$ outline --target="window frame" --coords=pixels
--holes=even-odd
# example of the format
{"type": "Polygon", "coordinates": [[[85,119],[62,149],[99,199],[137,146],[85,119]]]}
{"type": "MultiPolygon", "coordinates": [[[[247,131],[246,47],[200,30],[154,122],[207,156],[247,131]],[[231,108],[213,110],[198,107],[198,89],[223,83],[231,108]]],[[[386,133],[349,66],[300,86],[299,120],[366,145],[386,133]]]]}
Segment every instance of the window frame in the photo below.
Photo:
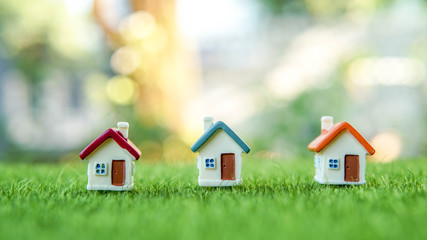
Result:
{"type": "Polygon", "coordinates": [[[204,158],[203,164],[205,169],[211,170],[216,169],[216,158],[211,157],[208,157],[204,158]],[[208,165],[210,166],[207,166],[208,165]]]}
{"type": "Polygon", "coordinates": [[[107,163],[99,162],[95,162],[94,165],[94,174],[97,176],[107,176],[108,174],[107,168],[108,170],[108,165],[107,163]],[[101,171],[105,170],[104,171],[104,172],[101,171]],[[98,171],[99,169],[99,173],[98,171]]]}
{"type": "Polygon", "coordinates": [[[328,158],[328,160],[327,165],[329,170],[339,170],[340,168],[340,159],[338,158],[328,158]]]}

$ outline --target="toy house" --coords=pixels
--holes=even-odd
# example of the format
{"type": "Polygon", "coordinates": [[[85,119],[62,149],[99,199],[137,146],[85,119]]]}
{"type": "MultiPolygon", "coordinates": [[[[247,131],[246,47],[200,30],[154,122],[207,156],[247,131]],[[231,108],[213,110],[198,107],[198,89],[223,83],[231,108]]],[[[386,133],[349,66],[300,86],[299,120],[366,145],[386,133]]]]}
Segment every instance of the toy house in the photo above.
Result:
{"type": "Polygon", "coordinates": [[[134,179],[133,177],[135,169],[134,160],[138,160],[141,154],[140,150],[128,139],[128,134],[129,124],[126,122],[119,122],[117,125],[118,129],[108,129],[85,148],[79,155],[82,160],[88,160],[88,170],[87,168],[88,181],[87,190],[109,190],[118,191],[131,190],[134,185],[134,179]]]}
{"type": "Polygon", "coordinates": [[[321,184],[335,184],[339,185],[352,184],[365,184],[366,154],[374,155],[375,149],[362,137],[360,133],[347,122],[341,122],[333,125],[333,117],[325,116],[321,118],[321,134],[308,145],[308,150],[315,152],[314,162],[315,168],[315,175],[314,179],[321,184]]]}
{"type": "Polygon", "coordinates": [[[204,134],[192,145],[191,150],[194,152],[199,152],[197,159],[197,167],[199,170],[198,182],[200,186],[229,186],[240,185],[242,182],[241,172],[242,166],[242,152],[248,153],[250,149],[236,134],[233,130],[228,127],[224,122],[220,121],[213,124],[213,117],[204,117],[204,134]]]}

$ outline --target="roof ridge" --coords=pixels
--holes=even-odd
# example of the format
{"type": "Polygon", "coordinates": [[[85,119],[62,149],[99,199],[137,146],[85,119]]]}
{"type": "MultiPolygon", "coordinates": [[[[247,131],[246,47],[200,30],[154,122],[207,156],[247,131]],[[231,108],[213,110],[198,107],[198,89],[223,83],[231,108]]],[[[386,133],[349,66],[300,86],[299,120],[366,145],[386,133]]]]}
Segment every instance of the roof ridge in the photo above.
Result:
{"type": "Polygon", "coordinates": [[[238,144],[241,149],[247,154],[250,150],[249,146],[245,143],[243,141],[229,126],[222,121],[217,121],[213,126],[203,133],[201,137],[191,146],[191,151],[196,152],[200,147],[204,145],[206,141],[212,137],[219,129],[222,129],[225,133],[231,137],[234,142],[238,144]]]}
{"type": "Polygon", "coordinates": [[[129,139],[126,139],[117,132],[119,131],[112,128],[109,128],[100,135],[94,140],[84,149],[82,151],[79,155],[82,160],[83,160],[99,147],[99,146],[109,138],[111,138],[122,148],[126,150],[137,160],[140,158],[141,152],[129,139]]]}
{"type": "Polygon", "coordinates": [[[341,122],[333,125],[331,129],[324,133],[323,132],[308,145],[308,150],[319,152],[325,147],[343,131],[346,130],[355,137],[357,141],[361,144],[370,155],[373,155],[375,152],[375,150],[367,141],[352,125],[345,121],[341,122]]]}

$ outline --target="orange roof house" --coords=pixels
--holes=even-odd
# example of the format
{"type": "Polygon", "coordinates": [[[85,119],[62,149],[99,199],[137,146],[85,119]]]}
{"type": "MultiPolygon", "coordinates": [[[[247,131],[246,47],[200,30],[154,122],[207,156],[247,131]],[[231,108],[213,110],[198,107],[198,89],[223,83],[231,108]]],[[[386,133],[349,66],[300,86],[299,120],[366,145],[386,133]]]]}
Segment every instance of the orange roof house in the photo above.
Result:
{"type": "Polygon", "coordinates": [[[347,122],[341,122],[332,126],[332,127],[329,131],[325,130],[322,130],[322,134],[320,135],[309,144],[308,147],[309,150],[315,152],[319,152],[331,142],[336,137],[343,131],[346,130],[353,135],[366,150],[371,156],[375,153],[375,149],[364,139],[360,133],[347,122]]]}
{"type": "Polygon", "coordinates": [[[334,125],[332,117],[324,116],[321,120],[322,129],[321,134],[308,145],[308,149],[316,153],[314,163],[316,171],[315,180],[324,184],[364,184],[365,182],[366,154],[374,155],[375,150],[359,132],[347,122],[341,122],[334,125]]]}

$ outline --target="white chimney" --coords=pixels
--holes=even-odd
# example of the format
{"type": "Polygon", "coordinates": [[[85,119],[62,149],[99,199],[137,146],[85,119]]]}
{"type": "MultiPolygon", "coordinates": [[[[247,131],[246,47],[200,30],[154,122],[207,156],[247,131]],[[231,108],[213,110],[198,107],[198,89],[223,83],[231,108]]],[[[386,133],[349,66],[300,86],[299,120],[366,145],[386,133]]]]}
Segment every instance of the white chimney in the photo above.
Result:
{"type": "Polygon", "coordinates": [[[213,124],[213,117],[209,116],[205,116],[203,120],[204,120],[204,130],[205,132],[211,128],[213,124]]]}
{"type": "Polygon", "coordinates": [[[117,125],[118,131],[122,134],[125,139],[128,139],[128,135],[129,123],[127,122],[118,122],[117,125]]]}
{"type": "Polygon", "coordinates": [[[332,127],[333,125],[333,117],[331,116],[322,116],[321,119],[321,127],[322,133],[329,131],[332,127]]]}

